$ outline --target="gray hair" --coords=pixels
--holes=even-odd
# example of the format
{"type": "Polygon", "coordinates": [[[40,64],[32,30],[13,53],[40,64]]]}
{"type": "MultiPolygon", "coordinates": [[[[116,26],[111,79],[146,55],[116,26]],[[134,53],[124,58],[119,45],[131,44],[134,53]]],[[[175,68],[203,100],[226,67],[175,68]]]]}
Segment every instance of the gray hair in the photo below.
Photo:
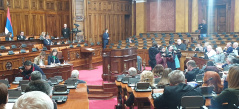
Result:
{"type": "Polygon", "coordinates": [[[184,83],[185,81],[185,77],[182,71],[178,70],[175,70],[171,72],[171,74],[170,72],[168,76],[169,78],[170,84],[175,85],[179,83],[184,83]]]}
{"type": "Polygon", "coordinates": [[[51,86],[49,85],[50,84],[45,81],[39,80],[35,80],[37,81],[31,81],[26,88],[25,92],[36,91],[40,91],[45,93],[50,96],[52,96],[52,90],[53,90],[51,86]]]}
{"type": "Polygon", "coordinates": [[[77,78],[78,80],[79,76],[79,71],[77,70],[73,70],[71,73],[71,77],[73,78],[77,78]]]}
{"type": "Polygon", "coordinates": [[[130,76],[134,76],[137,75],[137,71],[136,68],[132,67],[128,69],[130,70],[128,71],[130,76]]]}
{"type": "Polygon", "coordinates": [[[20,96],[17,100],[13,106],[13,108],[11,109],[52,109],[54,108],[52,99],[49,96],[42,92],[38,91],[31,91],[33,92],[28,92],[20,96]]]}
{"type": "Polygon", "coordinates": [[[220,53],[223,53],[223,51],[221,47],[217,47],[216,50],[217,51],[220,53]]]}
{"type": "Polygon", "coordinates": [[[37,80],[41,80],[42,79],[42,75],[40,71],[33,71],[31,74],[31,80],[33,81],[37,80]]]}
{"type": "Polygon", "coordinates": [[[233,63],[233,59],[236,58],[232,55],[228,55],[227,59],[232,65],[233,63]]]}

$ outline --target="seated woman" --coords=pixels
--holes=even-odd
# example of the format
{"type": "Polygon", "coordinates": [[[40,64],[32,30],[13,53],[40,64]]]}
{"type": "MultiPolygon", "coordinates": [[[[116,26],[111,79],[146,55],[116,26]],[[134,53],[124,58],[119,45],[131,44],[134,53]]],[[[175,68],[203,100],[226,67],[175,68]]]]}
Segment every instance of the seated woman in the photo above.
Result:
{"type": "MultiPolygon", "coordinates": [[[[140,82],[146,82],[150,83],[151,86],[154,86],[154,76],[152,72],[150,71],[145,71],[147,70],[143,71],[140,75],[140,82]]],[[[134,98],[135,100],[133,93],[131,94],[130,95],[126,102],[126,106],[132,106],[134,102],[134,98]]],[[[144,104],[147,105],[151,105],[149,104],[144,104]]]]}
{"type": "Polygon", "coordinates": [[[218,73],[219,73],[219,69],[216,67],[212,61],[208,61],[206,67],[205,65],[202,69],[202,71],[206,72],[209,71],[214,71],[218,73]]]}
{"type": "Polygon", "coordinates": [[[217,96],[212,99],[211,100],[212,107],[215,107],[217,109],[234,109],[234,106],[233,105],[238,103],[239,101],[238,102],[239,98],[238,100],[239,94],[239,66],[234,66],[230,68],[229,71],[227,79],[228,81],[228,89],[225,89],[221,94],[217,96]],[[223,103],[227,103],[229,104],[225,105],[222,106],[223,103]]]}
{"type": "Polygon", "coordinates": [[[168,75],[172,70],[171,68],[168,68],[164,69],[162,76],[160,80],[157,85],[158,88],[164,88],[164,87],[169,85],[170,84],[169,80],[168,75]]]}
{"type": "Polygon", "coordinates": [[[0,83],[0,109],[6,109],[5,106],[7,104],[8,100],[8,90],[7,86],[3,83],[0,83]]]}
{"type": "Polygon", "coordinates": [[[154,68],[152,72],[153,72],[155,78],[160,78],[164,70],[164,68],[161,64],[157,64],[154,68]]]}
{"type": "Polygon", "coordinates": [[[214,62],[217,63],[225,63],[225,53],[224,55],[223,51],[221,47],[217,47],[216,49],[216,53],[217,53],[214,58],[214,62]]]}
{"type": "MultiPolygon", "coordinates": [[[[80,83],[87,83],[84,81],[79,79],[79,71],[77,70],[73,70],[71,73],[71,78],[76,78],[79,84],[80,83]]],[[[89,90],[87,86],[87,91],[89,94],[89,90]]]]}
{"type": "Polygon", "coordinates": [[[45,51],[43,51],[39,54],[40,55],[34,58],[34,63],[37,65],[41,66],[45,65],[45,58],[46,54],[45,51]]]}
{"type": "Polygon", "coordinates": [[[57,57],[58,51],[55,49],[53,49],[51,53],[48,57],[48,65],[50,65],[54,63],[56,64],[59,63],[60,65],[60,62],[58,58],[57,57]]]}
{"type": "Polygon", "coordinates": [[[204,75],[203,82],[204,82],[202,86],[210,86],[214,87],[214,92],[217,92],[215,93],[220,94],[223,89],[223,85],[221,83],[221,79],[218,73],[213,71],[207,71],[204,75]],[[211,78],[212,78],[212,80],[208,80],[211,78]]]}

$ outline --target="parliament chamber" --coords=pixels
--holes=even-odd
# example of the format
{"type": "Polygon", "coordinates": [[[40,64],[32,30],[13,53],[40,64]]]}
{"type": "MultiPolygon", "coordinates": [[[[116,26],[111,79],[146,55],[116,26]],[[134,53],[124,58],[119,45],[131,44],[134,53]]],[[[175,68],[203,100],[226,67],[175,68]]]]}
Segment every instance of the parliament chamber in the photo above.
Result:
{"type": "MultiPolygon", "coordinates": [[[[0,97],[0,109],[18,109],[17,105],[20,101],[21,97],[27,94],[31,88],[39,87],[29,92],[34,92],[41,91],[49,96],[52,102],[44,105],[53,104],[53,109],[148,109],[175,108],[179,106],[182,108],[202,108],[217,109],[221,108],[226,109],[239,108],[239,100],[234,96],[238,96],[238,80],[232,80],[238,77],[237,65],[239,64],[239,49],[238,45],[239,41],[239,0],[0,0],[0,94],[4,94],[2,83],[5,83],[7,87],[9,100],[4,103],[0,97]],[[218,102],[228,91],[235,93],[235,95],[229,95],[226,97],[234,100],[232,101],[218,102]],[[12,103],[11,99],[12,95],[11,91],[19,91],[22,93],[12,103]],[[47,84],[51,88],[43,89],[47,87],[40,84],[47,84]],[[33,80],[39,75],[40,80],[33,80]],[[185,103],[184,97],[188,100],[185,103]]],[[[33,102],[32,105],[38,105],[33,102]]]]}

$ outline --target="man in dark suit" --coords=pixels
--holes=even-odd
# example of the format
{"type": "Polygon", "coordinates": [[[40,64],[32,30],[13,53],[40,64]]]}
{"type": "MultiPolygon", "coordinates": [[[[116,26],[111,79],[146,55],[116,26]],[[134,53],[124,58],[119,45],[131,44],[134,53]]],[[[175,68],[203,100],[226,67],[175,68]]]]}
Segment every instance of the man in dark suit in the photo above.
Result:
{"type": "Polygon", "coordinates": [[[198,69],[196,64],[194,60],[189,60],[186,64],[187,68],[187,72],[185,73],[185,77],[187,80],[187,82],[195,81],[193,80],[195,79],[197,74],[199,74],[200,69],[198,69]]]}
{"type": "Polygon", "coordinates": [[[71,29],[67,28],[67,24],[64,24],[64,28],[62,30],[62,34],[64,38],[69,38],[70,36],[70,30],[71,29]]]}
{"type": "Polygon", "coordinates": [[[24,32],[22,31],[21,30],[20,35],[17,36],[17,40],[26,40],[26,36],[24,36],[24,32]]]}
{"type": "Polygon", "coordinates": [[[183,43],[182,43],[181,39],[178,39],[177,42],[176,48],[182,50],[186,50],[186,45],[183,43]]]}
{"type": "Polygon", "coordinates": [[[105,33],[103,35],[103,49],[107,48],[106,47],[107,44],[108,46],[109,38],[108,29],[105,29],[105,33]]]}
{"type": "Polygon", "coordinates": [[[30,61],[25,61],[23,65],[25,66],[21,66],[23,67],[19,68],[20,72],[23,76],[25,79],[30,79],[30,76],[33,71],[37,71],[41,72],[42,75],[45,75],[41,68],[35,64],[30,61]]]}
{"type": "Polygon", "coordinates": [[[153,47],[150,47],[148,51],[149,55],[149,60],[150,58],[149,62],[149,66],[150,64],[152,71],[154,67],[155,67],[156,63],[156,57],[155,59],[156,56],[159,52],[157,43],[153,43],[152,46],[153,47]]]}
{"type": "Polygon", "coordinates": [[[46,46],[50,46],[52,44],[52,40],[51,42],[49,35],[46,35],[44,40],[43,41],[43,45],[46,46]]]}
{"type": "Polygon", "coordinates": [[[207,36],[207,25],[205,20],[203,20],[201,24],[200,23],[198,28],[200,31],[200,38],[207,37],[206,34],[207,36]]]}
{"type": "Polygon", "coordinates": [[[12,33],[10,32],[6,35],[5,40],[6,41],[12,41],[13,40],[12,33]]]}
{"type": "Polygon", "coordinates": [[[177,109],[177,106],[179,106],[181,101],[181,98],[184,96],[194,96],[198,95],[202,96],[201,93],[195,90],[192,89],[194,88],[190,86],[185,84],[185,77],[182,71],[178,70],[173,70],[168,76],[170,82],[170,86],[165,87],[164,89],[164,93],[159,97],[154,100],[154,106],[158,109],[162,109],[166,108],[171,109],[177,109]]]}

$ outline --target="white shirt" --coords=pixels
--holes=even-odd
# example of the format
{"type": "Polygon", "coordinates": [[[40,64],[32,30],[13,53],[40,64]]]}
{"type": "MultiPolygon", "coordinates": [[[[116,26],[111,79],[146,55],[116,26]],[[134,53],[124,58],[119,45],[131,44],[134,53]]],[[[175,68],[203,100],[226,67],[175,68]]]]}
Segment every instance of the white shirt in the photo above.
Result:
{"type": "Polygon", "coordinates": [[[215,54],[216,56],[216,52],[212,49],[211,51],[206,53],[207,54],[209,59],[213,57],[215,54]]]}

